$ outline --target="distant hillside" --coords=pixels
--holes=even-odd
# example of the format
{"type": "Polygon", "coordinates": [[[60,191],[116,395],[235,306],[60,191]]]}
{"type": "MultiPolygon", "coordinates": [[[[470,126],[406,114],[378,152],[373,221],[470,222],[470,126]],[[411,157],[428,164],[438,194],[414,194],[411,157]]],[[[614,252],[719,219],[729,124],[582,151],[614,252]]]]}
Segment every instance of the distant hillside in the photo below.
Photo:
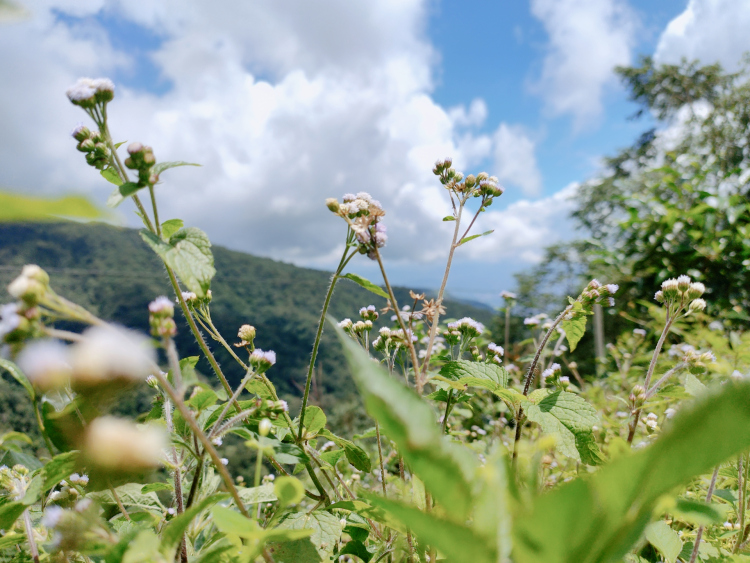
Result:
{"type": "MultiPolygon", "coordinates": [[[[147,305],[156,295],[171,295],[171,287],[159,260],[140,238],[136,230],[109,226],[63,222],[38,224],[0,224],[0,283],[3,287],[18,273],[22,264],[35,263],[49,270],[55,290],[88,307],[101,317],[143,330],[147,330],[147,305]]],[[[218,273],[212,285],[214,299],[211,308],[215,323],[230,343],[234,342],[238,327],[246,322],[258,328],[256,343],[260,348],[276,350],[278,364],[268,373],[282,395],[291,398],[299,395],[299,386],[303,384],[317,320],[330,274],[322,271],[301,268],[215,246],[213,250],[218,273]]],[[[324,336],[318,363],[322,373],[320,391],[332,400],[350,398],[355,389],[344,369],[338,346],[330,330],[324,336]]],[[[382,308],[386,301],[343,279],[338,285],[331,306],[333,318],[354,317],[361,306],[372,304],[382,308]]],[[[471,316],[487,324],[491,321],[492,311],[463,303],[447,302],[449,317],[471,316]]],[[[238,382],[242,375],[241,370],[225,351],[210,340],[212,347],[231,382],[238,382]]],[[[178,346],[182,355],[200,355],[184,321],[179,323],[178,346]]],[[[400,303],[408,304],[408,289],[400,288],[396,293],[400,303]]],[[[212,375],[207,362],[203,359],[198,367],[203,374],[212,375]]],[[[0,303],[9,300],[0,296],[0,303]]]]}

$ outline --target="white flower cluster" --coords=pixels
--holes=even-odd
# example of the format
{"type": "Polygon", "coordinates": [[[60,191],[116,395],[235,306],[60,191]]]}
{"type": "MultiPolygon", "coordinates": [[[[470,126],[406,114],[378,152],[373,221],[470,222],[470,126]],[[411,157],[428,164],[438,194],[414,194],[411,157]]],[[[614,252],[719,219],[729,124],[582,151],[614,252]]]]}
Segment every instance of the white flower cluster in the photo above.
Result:
{"type": "Polygon", "coordinates": [[[14,333],[19,330],[23,330],[24,326],[28,326],[28,319],[27,319],[19,314],[20,307],[15,303],[11,303],[0,306],[0,341],[5,340],[6,336],[12,335],[14,333]]]}
{"type": "Polygon", "coordinates": [[[366,307],[363,307],[359,310],[359,314],[362,319],[366,321],[374,321],[378,319],[379,315],[375,306],[374,305],[370,305],[366,307]]]}
{"type": "Polygon", "coordinates": [[[644,329],[638,328],[632,330],[634,336],[643,337],[645,337],[647,333],[648,332],[644,329]]]}
{"type": "Polygon", "coordinates": [[[472,338],[481,335],[485,328],[483,324],[468,317],[465,317],[453,322],[448,323],[447,327],[452,331],[458,331],[467,338],[472,338]]]}
{"type": "Polygon", "coordinates": [[[584,305],[602,302],[605,298],[607,301],[607,305],[611,307],[615,305],[614,294],[619,290],[619,286],[616,284],[602,284],[597,279],[593,279],[584,290],[581,295],[584,305]]]}
{"type": "Polygon", "coordinates": [[[276,363],[276,354],[273,350],[264,351],[257,347],[250,355],[249,361],[259,374],[263,373],[276,363]]]}
{"type": "Polygon", "coordinates": [[[548,315],[544,313],[539,313],[539,314],[528,317],[524,319],[523,324],[535,328],[540,326],[544,327],[544,325],[549,319],[548,315]]]}
{"type": "Polygon", "coordinates": [[[645,423],[650,432],[656,429],[658,424],[658,419],[657,415],[653,413],[649,413],[645,419],[645,423]]]}
{"type": "Polygon", "coordinates": [[[561,372],[561,365],[557,363],[553,363],[546,369],[542,373],[542,380],[543,382],[550,378],[554,378],[558,374],[561,372]]]}
{"type": "Polygon", "coordinates": [[[371,331],[373,327],[373,321],[368,319],[368,320],[353,322],[350,318],[346,318],[336,324],[346,332],[353,335],[360,334],[371,331]]]}
{"type": "Polygon", "coordinates": [[[379,335],[372,343],[374,349],[386,353],[397,350],[401,347],[407,345],[408,340],[415,343],[418,339],[409,328],[405,334],[402,328],[394,330],[387,327],[382,327],[379,331],[379,335]]]}
{"type": "Polygon", "coordinates": [[[490,342],[487,347],[488,349],[488,356],[492,355],[492,360],[498,363],[502,363],[502,355],[503,357],[505,352],[503,347],[493,342],[490,342]]]}
{"type": "Polygon", "coordinates": [[[66,90],[66,94],[68,98],[73,104],[81,106],[85,108],[94,106],[98,103],[105,103],[111,101],[114,97],[115,86],[111,80],[107,78],[99,78],[95,79],[87,78],[79,78],[78,81],[66,90]]]}
{"type": "Polygon", "coordinates": [[[706,306],[706,302],[701,297],[706,290],[705,285],[699,282],[692,282],[690,277],[686,275],[682,275],[674,279],[668,279],[663,282],[661,286],[661,290],[656,292],[654,297],[657,302],[666,304],[669,307],[676,305],[682,307],[689,302],[688,309],[688,313],[695,313],[705,310],[706,306]]]}
{"type": "Polygon", "coordinates": [[[385,214],[382,205],[367,192],[360,192],[356,194],[347,193],[343,197],[343,203],[339,203],[335,198],[326,199],[326,204],[329,209],[343,218],[350,226],[359,244],[359,252],[374,260],[377,258],[376,249],[384,247],[387,241],[386,227],[380,221],[385,214]]]}

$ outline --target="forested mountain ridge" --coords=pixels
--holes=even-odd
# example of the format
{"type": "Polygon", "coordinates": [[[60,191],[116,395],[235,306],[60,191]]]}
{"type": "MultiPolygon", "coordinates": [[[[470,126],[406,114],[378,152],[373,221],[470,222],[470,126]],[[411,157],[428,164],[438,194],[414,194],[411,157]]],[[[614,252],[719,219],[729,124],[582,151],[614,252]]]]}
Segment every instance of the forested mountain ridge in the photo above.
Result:
{"type": "MultiPolygon", "coordinates": [[[[148,327],[147,304],[158,295],[170,295],[171,288],[160,260],[142,241],[136,230],[103,225],[61,222],[57,223],[20,223],[0,225],[0,283],[3,287],[17,275],[24,263],[36,263],[49,271],[53,288],[60,294],[82,304],[103,318],[145,331],[148,327]]],[[[234,342],[238,327],[248,322],[258,329],[256,346],[277,351],[277,363],[269,373],[281,395],[290,398],[299,394],[299,385],[303,384],[319,313],[330,276],[328,272],[302,268],[214,246],[213,250],[217,272],[212,284],[213,298],[211,309],[214,322],[229,342],[234,342]]],[[[324,337],[318,362],[321,376],[321,394],[340,399],[351,398],[354,388],[344,368],[339,346],[329,331],[324,337]]],[[[330,311],[332,318],[355,317],[360,307],[372,304],[382,308],[385,300],[345,280],[337,285],[330,311]]],[[[488,325],[493,311],[458,302],[446,302],[447,317],[471,316],[488,325]]],[[[238,382],[242,375],[241,370],[223,349],[213,341],[209,342],[232,384],[238,382]]],[[[201,354],[187,327],[178,315],[178,346],[182,356],[201,354]]],[[[409,304],[408,289],[398,288],[395,293],[401,304],[409,304]]],[[[198,365],[198,370],[211,378],[210,367],[203,358],[198,365]]]]}

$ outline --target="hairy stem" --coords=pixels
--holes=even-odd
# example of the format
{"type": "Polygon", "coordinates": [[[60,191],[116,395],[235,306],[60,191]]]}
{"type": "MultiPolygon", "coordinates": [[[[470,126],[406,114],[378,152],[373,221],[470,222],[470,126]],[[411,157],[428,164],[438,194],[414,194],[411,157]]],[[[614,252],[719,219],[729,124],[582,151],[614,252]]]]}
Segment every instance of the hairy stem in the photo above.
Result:
{"type": "Polygon", "coordinates": [[[27,535],[27,539],[29,544],[30,552],[34,563],[39,563],[40,559],[37,545],[33,536],[33,528],[30,517],[28,508],[26,508],[23,513],[24,523],[27,535]]]}
{"type": "MultiPolygon", "coordinates": [[[[693,550],[690,558],[689,563],[695,563],[697,558],[702,537],[704,529],[704,526],[700,526],[697,533],[695,541],[693,550]]],[[[718,474],[719,468],[718,465],[714,470],[707,494],[706,499],[706,503],[710,502],[713,494],[718,474]]]]}
{"type": "Polygon", "coordinates": [[[108,487],[121,513],[127,521],[131,521],[130,515],[125,508],[116,490],[108,480],[108,487]]]}
{"type": "Polygon", "coordinates": [[[375,253],[382,277],[390,298],[392,306],[399,324],[404,335],[404,340],[409,350],[413,366],[417,391],[421,396],[424,382],[420,376],[419,361],[412,341],[409,335],[410,334],[401,316],[399,307],[386,273],[379,250],[376,246],[375,253]]]}
{"type": "Polygon", "coordinates": [[[324,303],[319,320],[307,373],[305,388],[299,418],[298,441],[302,440],[305,411],[307,406],[312,379],[312,376],[327,313],[336,283],[338,280],[342,271],[354,255],[354,251],[347,257],[350,248],[346,246],[336,271],[332,276],[330,280],[324,303]]]}

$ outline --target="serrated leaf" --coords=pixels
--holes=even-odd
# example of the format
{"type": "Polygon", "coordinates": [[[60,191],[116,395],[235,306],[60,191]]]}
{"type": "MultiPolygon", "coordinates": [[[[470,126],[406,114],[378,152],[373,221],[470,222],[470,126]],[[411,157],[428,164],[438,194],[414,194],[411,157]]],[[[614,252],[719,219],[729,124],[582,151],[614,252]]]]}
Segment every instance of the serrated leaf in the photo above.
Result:
{"type": "Polygon", "coordinates": [[[389,298],[388,294],[380,287],[376,285],[370,281],[356,274],[348,273],[341,277],[351,280],[356,283],[365,289],[388,300],[389,298]]]}
{"type": "Polygon", "coordinates": [[[645,537],[664,557],[668,563],[675,563],[683,547],[683,543],[680,539],[678,533],[672,529],[665,521],[658,521],[649,525],[646,529],[645,537]]]}
{"type": "Polygon", "coordinates": [[[496,364],[463,360],[449,361],[441,368],[439,373],[444,376],[455,380],[459,380],[469,377],[483,380],[487,380],[502,388],[506,388],[508,384],[508,373],[504,368],[496,364]]]}
{"type": "Polygon", "coordinates": [[[169,161],[155,164],[152,169],[152,174],[160,175],[164,171],[172,168],[184,166],[193,166],[200,167],[201,165],[196,163],[192,163],[181,161],[169,161]]]}
{"type": "Polygon", "coordinates": [[[543,433],[555,436],[557,449],[564,455],[590,465],[599,465],[603,460],[593,435],[592,427],[599,422],[596,409],[576,394],[559,391],[548,395],[536,404],[529,402],[523,405],[528,419],[541,425],[543,433]]]}
{"type": "Polygon", "coordinates": [[[576,479],[536,498],[527,511],[515,519],[513,560],[517,563],[590,563],[601,561],[620,561],[642,536],[658,500],[696,477],[707,473],[726,460],[750,448],[750,384],[733,382],[681,409],[653,444],[634,453],[619,457],[585,479],[576,479]]]}
{"type": "Polygon", "coordinates": [[[116,169],[112,167],[108,167],[100,172],[101,176],[109,182],[117,186],[119,186],[123,183],[116,169]]]}
{"type": "Polygon", "coordinates": [[[32,401],[35,400],[36,395],[32,385],[28,379],[18,366],[14,363],[1,357],[0,358],[0,367],[9,373],[17,382],[23,386],[32,401]]]}
{"type": "Polygon", "coordinates": [[[141,489],[141,494],[147,494],[151,492],[166,491],[174,491],[174,487],[171,483],[158,482],[145,484],[141,489]]]}
{"type": "Polygon", "coordinates": [[[325,429],[321,431],[320,435],[325,437],[332,441],[341,448],[346,456],[349,463],[358,470],[368,473],[372,470],[371,460],[365,450],[350,441],[335,435],[325,429]]]}
{"type": "Polygon", "coordinates": [[[182,228],[171,237],[169,243],[165,242],[152,233],[144,229],[140,231],[141,237],[162,259],[177,275],[186,287],[200,297],[205,297],[211,281],[216,272],[212,253],[210,240],[204,232],[194,227],[182,228]]]}
{"type": "Polygon", "coordinates": [[[281,543],[270,544],[269,549],[276,561],[286,561],[298,563],[309,563],[329,560],[338,544],[343,528],[340,518],[326,511],[317,510],[312,512],[305,512],[291,513],[285,516],[277,527],[278,530],[313,530],[309,538],[281,543]]]}
{"type": "Polygon", "coordinates": [[[325,428],[327,420],[325,413],[319,406],[308,406],[304,412],[304,426],[308,433],[316,436],[321,430],[325,428]]]}
{"type": "Polygon", "coordinates": [[[256,487],[245,488],[247,487],[237,487],[238,493],[242,501],[246,505],[251,505],[261,503],[273,502],[277,500],[277,497],[274,491],[274,484],[267,484],[256,487]]]}
{"type": "Polygon", "coordinates": [[[162,237],[167,240],[175,233],[184,226],[183,220],[179,219],[169,219],[171,220],[164,221],[161,225],[161,229],[162,237]]]}
{"type": "MultiPolygon", "coordinates": [[[[142,493],[143,484],[135,483],[129,483],[115,488],[120,501],[124,506],[140,510],[159,512],[160,514],[164,511],[164,507],[157,496],[155,492],[142,493]]],[[[116,505],[116,501],[109,490],[105,490],[88,495],[93,499],[102,504],[116,505]]]]}

